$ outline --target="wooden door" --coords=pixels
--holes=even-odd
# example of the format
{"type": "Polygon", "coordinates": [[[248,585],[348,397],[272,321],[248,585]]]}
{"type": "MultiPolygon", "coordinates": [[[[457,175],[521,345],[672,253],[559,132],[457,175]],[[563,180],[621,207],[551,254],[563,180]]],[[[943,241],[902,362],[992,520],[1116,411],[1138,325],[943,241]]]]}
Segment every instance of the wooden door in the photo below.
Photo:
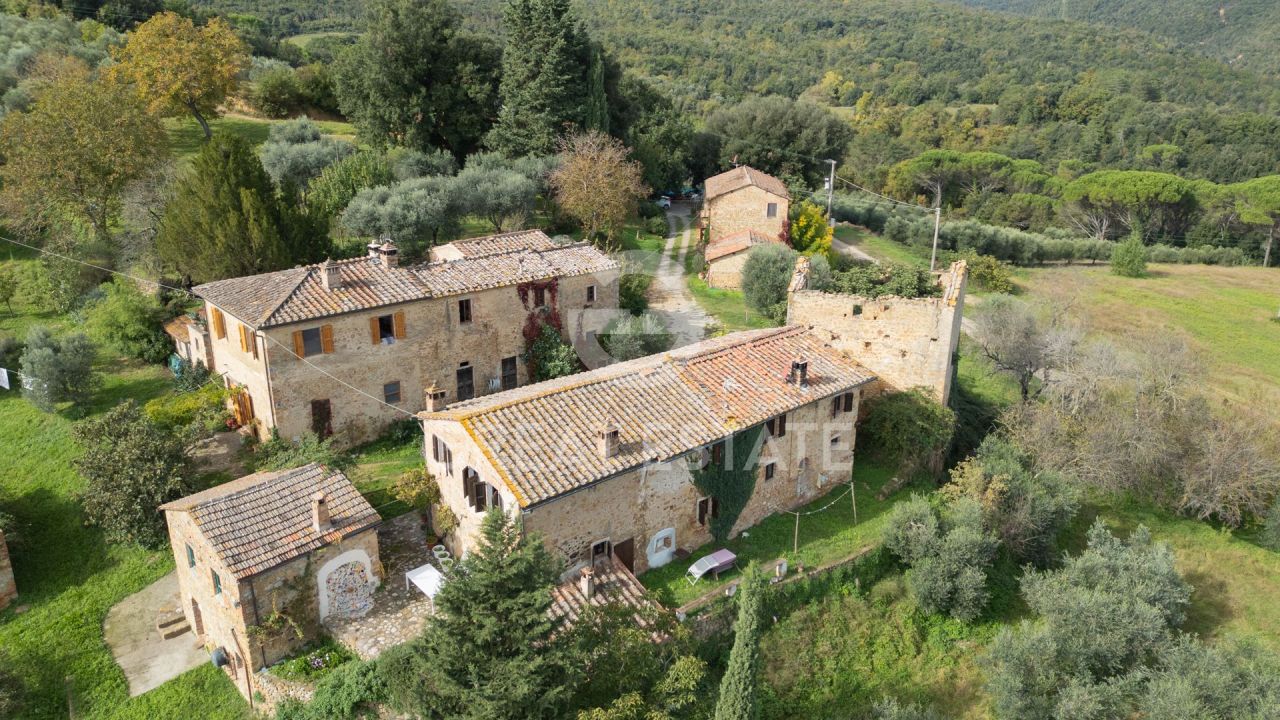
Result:
{"type": "Polygon", "coordinates": [[[630,571],[634,572],[634,538],[629,538],[613,545],[614,556],[630,571]]]}

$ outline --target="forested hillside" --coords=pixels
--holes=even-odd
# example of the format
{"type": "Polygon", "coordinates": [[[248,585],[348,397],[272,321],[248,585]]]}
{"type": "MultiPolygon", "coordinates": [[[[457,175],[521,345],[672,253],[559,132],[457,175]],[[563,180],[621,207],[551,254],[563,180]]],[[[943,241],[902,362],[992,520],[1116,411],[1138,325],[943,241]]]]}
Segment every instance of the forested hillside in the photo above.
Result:
{"type": "Polygon", "coordinates": [[[1280,72],[1280,60],[1273,50],[1280,41],[1280,14],[1271,0],[1233,0],[1229,2],[1214,0],[954,0],[968,6],[1036,16],[1075,20],[1140,29],[1179,40],[1209,56],[1242,66],[1270,73],[1280,72]]]}

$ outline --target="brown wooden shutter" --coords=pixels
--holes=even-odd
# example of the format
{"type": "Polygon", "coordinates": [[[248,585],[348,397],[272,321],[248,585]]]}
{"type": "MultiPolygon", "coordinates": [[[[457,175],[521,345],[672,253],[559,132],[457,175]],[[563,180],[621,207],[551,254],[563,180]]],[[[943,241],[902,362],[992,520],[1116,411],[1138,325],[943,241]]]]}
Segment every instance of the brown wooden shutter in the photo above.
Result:
{"type": "Polygon", "coordinates": [[[322,351],[326,354],[334,352],[333,331],[331,325],[324,325],[321,329],[322,351]]]}
{"type": "Polygon", "coordinates": [[[302,331],[294,331],[292,335],[293,337],[293,341],[294,351],[297,356],[301,357],[305,357],[305,348],[302,331]]]}
{"type": "Polygon", "coordinates": [[[398,311],[393,315],[394,335],[396,339],[403,339],[406,337],[405,322],[405,316],[403,311],[398,311]]]}
{"type": "Polygon", "coordinates": [[[254,359],[258,359],[259,355],[258,346],[256,342],[256,337],[253,331],[249,330],[247,333],[247,338],[252,355],[254,359]]]}
{"type": "Polygon", "coordinates": [[[370,326],[371,340],[373,345],[377,345],[380,344],[380,325],[378,316],[370,317],[370,326]]]}

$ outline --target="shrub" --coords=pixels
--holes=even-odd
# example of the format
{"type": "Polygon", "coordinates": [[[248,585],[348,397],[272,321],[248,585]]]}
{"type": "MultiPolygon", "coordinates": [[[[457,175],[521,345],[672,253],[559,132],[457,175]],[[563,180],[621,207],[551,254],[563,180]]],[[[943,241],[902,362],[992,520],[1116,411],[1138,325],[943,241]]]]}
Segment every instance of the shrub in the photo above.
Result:
{"type": "Polygon", "coordinates": [[[988,602],[987,573],[994,559],[998,540],[984,530],[981,507],[975,502],[965,498],[953,502],[939,515],[925,497],[917,496],[895,507],[886,527],[884,541],[886,548],[908,566],[907,581],[914,597],[924,611],[930,613],[947,613],[961,621],[971,621],[980,615],[988,602]]]}
{"type": "Polygon", "coordinates": [[[939,403],[924,388],[916,388],[909,391],[880,395],[870,402],[863,428],[867,441],[864,447],[869,446],[873,455],[880,461],[906,472],[939,469],[943,453],[950,442],[955,426],[955,416],[953,411],[939,403]]]}
{"type": "Polygon", "coordinates": [[[776,313],[776,305],[783,304],[785,308],[787,288],[793,275],[797,253],[792,249],[776,244],[768,244],[755,247],[750,252],[742,270],[742,286],[746,303],[755,310],[765,314],[776,313]]]}
{"type": "MultiPolygon", "coordinates": [[[[381,660],[368,662],[353,660],[339,665],[319,680],[312,702],[305,704],[292,700],[285,700],[276,711],[276,720],[354,720],[378,718],[378,704],[386,702],[388,693],[386,681],[383,676],[381,660]]],[[[395,656],[395,647],[386,656],[395,656]]]]}
{"type": "Polygon", "coordinates": [[[581,370],[581,363],[574,348],[563,340],[559,331],[551,325],[543,323],[524,355],[525,362],[530,365],[533,381],[538,382],[574,374],[581,370]]]}
{"type": "Polygon", "coordinates": [[[128,400],[99,417],[80,422],[74,428],[74,435],[85,451],[74,463],[86,484],[80,496],[88,521],[103,529],[108,541],[120,543],[132,543],[154,548],[168,541],[164,517],[157,509],[160,505],[188,494],[192,488],[192,468],[180,438],[149,420],[132,400],[128,400]]]}
{"type": "Polygon", "coordinates": [[[654,235],[665,236],[668,230],[668,226],[665,217],[655,217],[647,218],[644,225],[646,232],[654,235]]]}
{"type": "Polygon", "coordinates": [[[1261,537],[1263,544],[1273,550],[1280,552],[1280,497],[1273,504],[1265,519],[1261,537]]]}
{"type": "Polygon", "coordinates": [[[833,273],[832,285],[837,292],[873,298],[885,296],[912,298],[938,296],[942,289],[927,270],[906,265],[890,264],[888,265],[867,265],[855,266],[843,271],[833,273]]]}
{"type": "Polygon", "coordinates": [[[199,389],[209,382],[212,374],[202,361],[194,364],[184,358],[180,358],[175,372],[174,387],[178,392],[189,392],[199,389]]]}
{"type": "Polygon", "coordinates": [[[426,510],[440,502],[441,497],[439,487],[435,478],[429,473],[424,466],[406,471],[400,475],[392,489],[392,495],[397,499],[406,504],[419,510],[426,510]]]}
{"type": "Polygon", "coordinates": [[[978,289],[993,293],[1009,294],[1014,291],[1012,268],[1010,264],[987,255],[982,255],[972,251],[958,254],[954,258],[966,260],[969,270],[970,278],[978,289]]]}
{"type": "Polygon", "coordinates": [[[323,137],[318,127],[308,117],[273,125],[268,140],[259,150],[263,167],[277,187],[300,191],[328,167],[355,152],[354,146],[349,142],[323,137]]]}
{"type": "Polygon", "coordinates": [[[163,362],[172,352],[171,342],[163,331],[164,311],[157,299],[145,294],[129,279],[118,277],[102,286],[105,292],[103,296],[87,305],[84,314],[86,330],[100,343],[118,354],[154,363],[163,362]]]}
{"type": "Polygon", "coordinates": [[[303,99],[303,91],[293,70],[287,67],[276,67],[265,71],[258,77],[250,94],[250,101],[257,110],[268,118],[283,118],[301,107],[303,99]]]}
{"type": "Polygon", "coordinates": [[[331,469],[344,469],[350,466],[353,461],[351,456],[332,448],[332,438],[320,439],[315,433],[307,432],[296,444],[283,439],[273,430],[272,437],[266,442],[259,445],[248,459],[248,463],[254,471],[274,471],[291,469],[312,463],[319,463],[331,469]]]}
{"type": "Polygon", "coordinates": [[[876,704],[874,716],[875,720],[943,720],[941,715],[931,709],[914,704],[901,704],[895,699],[887,699],[876,704]]]}
{"type": "Polygon", "coordinates": [[[1143,277],[1146,273],[1147,251],[1143,244],[1140,232],[1134,232],[1127,239],[1116,246],[1111,255],[1111,269],[1113,274],[1123,277],[1136,278],[1143,277]]]}
{"type": "Polygon", "coordinates": [[[1043,566],[1056,557],[1058,535],[1072,520],[1078,508],[1075,494],[1060,475],[1034,472],[1029,459],[1008,441],[995,435],[989,435],[973,456],[951,470],[951,482],[941,490],[949,499],[968,498],[979,503],[983,510],[986,525],[996,533],[1002,544],[1018,562],[1030,562],[1043,566]]]}
{"type": "Polygon", "coordinates": [[[641,273],[626,273],[620,276],[619,285],[619,307],[628,311],[633,315],[639,315],[648,309],[647,294],[653,280],[652,275],[641,273]]]}
{"type": "Polygon", "coordinates": [[[164,430],[170,432],[181,432],[188,429],[203,436],[226,429],[226,420],[230,415],[225,404],[231,394],[230,390],[216,384],[207,384],[193,391],[171,393],[148,402],[142,410],[148,419],[164,430]]]}
{"type": "Polygon", "coordinates": [[[286,680],[303,681],[312,681],[330,674],[337,667],[355,658],[345,647],[326,637],[312,647],[290,659],[281,662],[271,668],[271,673],[286,680]]]}
{"type": "Polygon", "coordinates": [[[57,403],[71,401],[78,409],[88,402],[90,395],[100,382],[99,376],[92,368],[97,351],[86,335],[79,333],[57,338],[44,326],[32,326],[27,336],[26,345],[21,357],[21,370],[24,377],[24,395],[35,406],[46,412],[53,412],[57,403]],[[25,386],[30,380],[30,387],[25,386]]]}
{"type": "Polygon", "coordinates": [[[620,318],[611,322],[600,336],[601,344],[614,359],[620,361],[633,359],[666,351],[673,345],[674,338],[657,316],[646,313],[641,315],[620,318]]]}

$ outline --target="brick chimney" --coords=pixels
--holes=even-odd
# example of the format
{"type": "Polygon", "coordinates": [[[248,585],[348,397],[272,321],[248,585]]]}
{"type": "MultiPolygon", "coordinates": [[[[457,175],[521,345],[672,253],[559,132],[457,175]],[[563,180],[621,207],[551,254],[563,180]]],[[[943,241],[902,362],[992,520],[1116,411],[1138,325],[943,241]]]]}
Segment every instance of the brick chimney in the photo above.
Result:
{"type": "Polygon", "coordinates": [[[327,258],[321,266],[321,282],[325,290],[330,291],[337,289],[341,287],[341,280],[338,266],[327,258]]]}
{"type": "Polygon", "coordinates": [[[381,255],[380,250],[383,240],[372,240],[366,247],[368,257],[374,260],[380,260],[381,255]]]}
{"type": "Polygon", "coordinates": [[[597,451],[602,459],[607,459],[613,457],[618,453],[620,445],[620,431],[616,424],[611,420],[609,420],[597,430],[597,451]]]}
{"type": "Polygon", "coordinates": [[[596,586],[596,581],[593,568],[589,566],[582,569],[579,579],[579,587],[583,595],[589,600],[594,597],[596,586]]]}
{"type": "Polygon", "coordinates": [[[808,364],[807,360],[801,357],[797,357],[792,361],[790,373],[787,378],[787,382],[802,387],[807,387],[808,383],[807,375],[808,371],[808,364]]]}
{"type": "Polygon", "coordinates": [[[319,491],[312,495],[312,526],[314,531],[321,534],[329,531],[332,526],[326,495],[323,491],[319,491]]]}
{"type": "Polygon", "coordinates": [[[446,391],[437,387],[433,382],[431,385],[424,390],[424,404],[426,412],[438,412],[443,410],[446,405],[446,391]]]}
{"type": "Polygon", "coordinates": [[[398,264],[398,248],[389,238],[380,246],[379,250],[381,261],[386,268],[396,268],[398,264]]]}

